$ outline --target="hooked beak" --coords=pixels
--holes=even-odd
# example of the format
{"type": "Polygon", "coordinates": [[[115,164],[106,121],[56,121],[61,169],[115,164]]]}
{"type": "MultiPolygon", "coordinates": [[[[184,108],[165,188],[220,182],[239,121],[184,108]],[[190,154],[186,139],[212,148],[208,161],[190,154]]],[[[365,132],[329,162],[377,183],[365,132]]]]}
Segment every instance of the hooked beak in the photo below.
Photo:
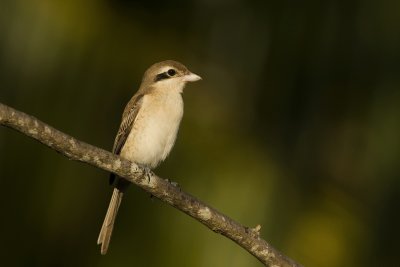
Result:
{"type": "Polygon", "coordinates": [[[202,79],[201,77],[195,74],[190,72],[190,73],[187,74],[183,76],[183,80],[186,82],[194,82],[202,79]]]}

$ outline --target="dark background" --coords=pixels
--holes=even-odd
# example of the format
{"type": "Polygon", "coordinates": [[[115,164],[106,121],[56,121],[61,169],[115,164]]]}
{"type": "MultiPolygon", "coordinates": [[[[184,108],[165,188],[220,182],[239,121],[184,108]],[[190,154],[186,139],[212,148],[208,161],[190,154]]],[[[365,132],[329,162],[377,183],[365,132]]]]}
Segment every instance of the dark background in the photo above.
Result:
{"type": "MultiPolygon", "coordinates": [[[[171,155],[155,172],[176,181],[186,190],[247,226],[262,225],[262,237],[284,253],[306,266],[332,267],[337,266],[397,266],[399,253],[400,149],[400,1],[210,1],[119,1],[93,0],[83,1],[7,0],[0,3],[0,101],[37,117],[43,121],[81,140],[106,149],[111,149],[124,106],[139,86],[142,73],[153,63],[167,59],[179,60],[204,80],[188,86],[184,92],[185,113],[176,145],[171,155]]],[[[210,231],[191,218],[149,196],[138,188],[131,187],[123,201],[108,255],[100,256],[96,241],[112,191],[107,182],[108,173],[89,166],[71,161],[30,139],[9,129],[0,128],[0,266],[262,266],[259,262],[232,242],[210,231]]]]}

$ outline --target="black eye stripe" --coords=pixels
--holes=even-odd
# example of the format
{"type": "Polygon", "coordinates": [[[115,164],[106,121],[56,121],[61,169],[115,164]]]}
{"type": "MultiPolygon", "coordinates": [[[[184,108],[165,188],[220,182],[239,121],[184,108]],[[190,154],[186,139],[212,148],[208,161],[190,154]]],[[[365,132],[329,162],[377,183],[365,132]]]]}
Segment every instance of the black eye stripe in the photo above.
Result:
{"type": "Polygon", "coordinates": [[[156,75],[156,76],[154,80],[155,82],[159,82],[158,81],[170,78],[176,75],[177,73],[175,69],[170,69],[167,71],[156,75]]]}
{"type": "Polygon", "coordinates": [[[164,73],[157,74],[154,81],[156,82],[162,80],[170,78],[170,77],[166,72],[162,72],[164,73]]]}

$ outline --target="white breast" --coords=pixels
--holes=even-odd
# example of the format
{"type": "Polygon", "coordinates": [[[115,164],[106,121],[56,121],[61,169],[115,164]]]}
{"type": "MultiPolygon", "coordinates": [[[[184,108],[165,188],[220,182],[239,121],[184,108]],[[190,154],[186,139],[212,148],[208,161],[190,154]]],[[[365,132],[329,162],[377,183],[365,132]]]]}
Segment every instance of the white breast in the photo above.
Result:
{"type": "Polygon", "coordinates": [[[183,101],[180,92],[173,92],[169,91],[168,93],[160,92],[148,94],[143,97],[143,102],[131,131],[124,146],[121,151],[121,156],[140,164],[153,168],[157,166],[159,162],[164,160],[168,155],[174,145],[181,119],[183,115],[183,101]]]}

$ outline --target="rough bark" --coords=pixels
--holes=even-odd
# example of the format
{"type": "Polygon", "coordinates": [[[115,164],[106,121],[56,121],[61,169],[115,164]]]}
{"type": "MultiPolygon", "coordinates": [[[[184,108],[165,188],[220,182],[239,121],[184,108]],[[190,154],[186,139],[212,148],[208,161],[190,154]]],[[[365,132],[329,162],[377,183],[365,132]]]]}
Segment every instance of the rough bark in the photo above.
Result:
{"type": "Polygon", "coordinates": [[[225,215],[191,195],[172,185],[164,179],[160,178],[153,173],[148,176],[144,174],[144,170],[134,163],[124,159],[105,150],[93,146],[78,140],[46,124],[31,116],[0,103],[0,124],[18,131],[30,137],[55,150],[70,159],[86,163],[109,172],[112,172],[138,186],[152,195],[182,211],[200,222],[213,231],[227,237],[235,242],[254,256],[266,266],[302,266],[285,256],[260,237],[260,227],[259,225],[254,228],[249,228],[244,226],[225,215]]]}

